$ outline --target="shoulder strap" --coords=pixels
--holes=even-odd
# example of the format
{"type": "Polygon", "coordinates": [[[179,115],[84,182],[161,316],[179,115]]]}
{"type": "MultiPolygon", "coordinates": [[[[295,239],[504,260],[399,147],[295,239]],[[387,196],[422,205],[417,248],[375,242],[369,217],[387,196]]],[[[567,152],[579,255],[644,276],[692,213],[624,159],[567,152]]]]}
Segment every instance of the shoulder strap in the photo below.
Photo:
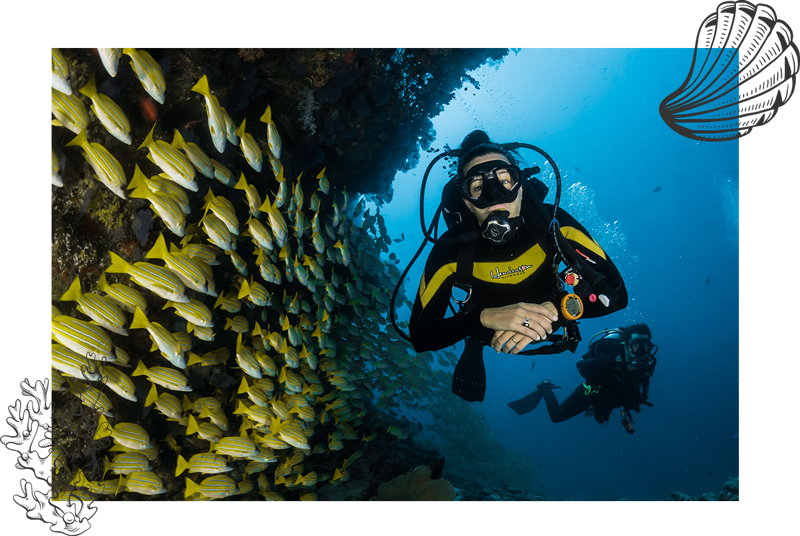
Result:
{"type": "Polygon", "coordinates": [[[457,256],[457,262],[455,278],[453,286],[467,293],[465,300],[455,300],[461,308],[472,297],[472,286],[473,266],[475,249],[476,243],[474,239],[468,241],[460,241],[458,245],[457,256]]]}

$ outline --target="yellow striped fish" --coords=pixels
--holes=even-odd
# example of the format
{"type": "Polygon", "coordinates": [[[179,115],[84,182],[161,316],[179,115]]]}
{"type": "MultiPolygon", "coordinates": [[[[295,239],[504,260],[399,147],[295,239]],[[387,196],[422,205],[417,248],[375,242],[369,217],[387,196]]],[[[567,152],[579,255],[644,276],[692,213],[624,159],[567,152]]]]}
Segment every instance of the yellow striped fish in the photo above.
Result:
{"type": "Polygon", "coordinates": [[[207,236],[209,242],[220,248],[226,252],[236,248],[236,243],[227,227],[222,220],[212,213],[206,213],[202,218],[200,223],[207,236]]]}
{"type": "Polygon", "coordinates": [[[70,483],[71,486],[87,489],[93,493],[100,494],[114,494],[119,484],[119,479],[104,481],[92,481],[87,479],[80,468],[70,483]]]}
{"type": "Polygon", "coordinates": [[[55,340],[73,351],[90,359],[98,361],[114,362],[116,358],[114,351],[114,346],[109,336],[102,327],[67,316],[62,315],[52,319],[52,335],[55,340]]]}
{"type": "Polygon", "coordinates": [[[296,420],[292,420],[290,421],[280,422],[279,433],[280,438],[282,439],[292,446],[303,449],[310,449],[308,442],[303,430],[302,424],[296,420]]]}
{"type": "Polygon", "coordinates": [[[51,55],[52,79],[52,87],[67,95],[71,95],[72,91],[69,83],[70,79],[68,64],[62,52],[57,48],[51,48],[51,55]]]}
{"type": "Polygon", "coordinates": [[[214,178],[214,169],[210,159],[197,144],[190,142],[186,142],[178,130],[175,129],[172,146],[177,149],[182,150],[191,163],[200,173],[209,178],[214,178]]]}
{"type": "Polygon", "coordinates": [[[118,70],[119,61],[122,55],[122,48],[97,48],[98,52],[100,56],[102,64],[103,64],[106,70],[112,77],[116,77],[118,70]]]}
{"type": "Polygon", "coordinates": [[[176,149],[164,141],[154,139],[153,134],[155,127],[155,123],[143,142],[138,149],[147,148],[149,152],[148,158],[165,172],[169,179],[189,190],[195,192],[198,190],[198,185],[195,179],[195,170],[190,161],[176,149]]]}
{"type": "Polygon", "coordinates": [[[344,266],[349,266],[350,262],[350,253],[349,248],[347,244],[347,240],[343,245],[341,241],[337,241],[333,248],[338,249],[342,256],[342,259],[344,266]]]}
{"type": "Polygon", "coordinates": [[[323,168],[317,176],[319,183],[318,190],[323,192],[325,195],[329,194],[330,187],[330,183],[325,174],[326,168],[323,168]]]}
{"type": "Polygon", "coordinates": [[[284,389],[288,394],[299,393],[302,391],[302,381],[300,377],[285,366],[281,370],[278,380],[280,383],[284,384],[284,389]]]}
{"type": "Polygon", "coordinates": [[[233,479],[225,475],[215,475],[205,479],[198,485],[188,478],[185,479],[186,485],[185,498],[195,494],[200,494],[207,497],[216,498],[223,498],[235,494],[237,490],[237,484],[233,479]]]}
{"type": "Polygon", "coordinates": [[[237,491],[234,495],[241,495],[246,494],[254,490],[255,486],[251,480],[245,479],[237,484],[237,491]]]}
{"type": "MultiPolygon", "coordinates": [[[[185,369],[186,367],[184,352],[180,345],[171,332],[158,323],[154,322],[150,322],[140,309],[135,309],[134,316],[130,328],[133,329],[146,329],[157,348],[165,357],[169,361],[178,368],[185,369]]],[[[139,370],[138,365],[134,376],[139,370]]],[[[143,366],[140,360],[139,365],[143,366]]]]}
{"type": "Polygon", "coordinates": [[[236,415],[247,415],[248,418],[259,424],[268,425],[273,415],[268,409],[257,405],[247,406],[241,399],[237,399],[237,408],[232,412],[236,415]]]}
{"type": "MultiPolygon", "coordinates": [[[[152,385],[145,402],[145,407],[155,404],[157,410],[169,418],[181,421],[183,418],[183,410],[180,402],[175,396],[170,393],[166,392],[159,394],[155,384],[152,385]]],[[[188,426],[188,421],[185,422],[188,426]]]]}
{"type": "Polygon", "coordinates": [[[238,315],[232,319],[227,317],[226,324],[224,328],[226,330],[231,330],[236,332],[240,334],[245,333],[249,331],[249,324],[246,317],[238,315]]]}
{"type": "Polygon", "coordinates": [[[190,322],[195,326],[213,328],[212,313],[205,304],[196,300],[191,300],[187,303],[180,303],[168,301],[163,309],[173,307],[178,315],[190,322]]]}
{"type": "Polygon", "coordinates": [[[288,229],[286,221],[274,203],[270,203],[268,197],[260,207],[260,210],[267,213],[271,229],[276,242],[280,248],[283,248],[286,243],[288,236],[288,229]]]}
{"type": "Polygon", "coordinates": [[[86,129],[89,123],[89,117],[88,112],[80,98],[76,95],[63,93],[54,88],[51,91],[51,110],[55,118],[52,122],[53,125],[64,127],[76,134],[78,134],[86,129]]]}
{"type": "Polygon", "coordinates": [[[279,184],[279,188],[278,192],[275,197],[275,206],[279,209],[283,207],[287,199],[288,193],[288,189],[287,182],[284,176],[283,172],[283,168],[284,167],[280,166],[276,175],[276,179],[279,184]]]}
{"type": "Polygon", "coordinates": [[[279,493],[274,491],[259,491],[258,493],[268,501],[285,501],[284,497],[279,493]]]}
{"type": "Polygon", "coordinates": [[[136,368],[132,374],[133,376],[144,375],[152,382],[168,389],[178,391],[191,391],[192,389],[186,377],[178,371],[174,369],[165,367],[155,366],[148,369],[140,359],[136,368]]]}
{"type": "MultiPolygon", "coordinates": [[[[295,483],[297,485],[302,485],[308,487],[312,486],[316,484],[318,479],[317,472],[311,471],[304,476],[299,474],[295,483]]],[[[316,501],[316,498],[312,499],[316,501]]]]}
{"type": "Polygon", "coordinates": [[[176,302],[185,303],[189,302],[190,298],[184,294],[185,288],[180,279],[169,270],[160,266],[145,262],[129,263],[109,250],[111,264],[105,272],[114,273],[126,273],[131,276],[132,281],[153,292],[164,299],[176,302]]]}
{"type": "Polygon", "coordinates": [[[268,104],[266,111],[259,120],[267,124],[268,134],[268,146],[270,151],[275,158],[280,158],[281,154],[281,139],[276,126],[272,120],[270,107],[268,104]]]}
{"type": "Polygon", "coordinates": [[[236,345],[236,361],[244,372],[251,377],[256,378],[261,378],[261,373],[258,362],[256,359],[252,349],[242,344],[242,332],[238,333],[236,345]]]}
{"type": "Polygon", "coordinates": [[[107,456],[104,459],[104,467],[103,478],[105,478],[105,474],[109,471],[116,474],[125,475],[138,471],[151,471],[152,467],[149,460],[141,452],[123,452],[115,456],[110,462],[107,456]]]}
{"type": "Polygon", "coordinates": [[[225,223],[231,233],[235,235],[239,235],[239,223],[236,214],[235,208],[229,200],[222,196],[214,196],[213,192],[209,189],[208,193],[204,199],[205,203],[202,207],[206,212],[210,210],[212,212],[225,223]]]}
{"type": "Polygon", "coordinates": [[[67,380],[69,387],[68,392],[78,398],[82,404],[101,413],[101,414],[109,417],[113,417],[113,406],[110,400],[106,394],[93,387],[77,382],[73,382],[67,380]]]}
{"type": "Polygon", "coordinates": [[[337,468],[334,473],[334,475],[330,482],[340,481],[343,482],[347,481],[350,477],[348,469],[341,469],[337,468]]]}
{"type": "Polygon", "coordinates": [[[198,423],[194,416],[190,415],[188,419],[190,421],[186,431],[187,436],[197,433],[201,439],[211,442],[212,444],[221,440],[224,432],[215,424],[206,422],[198,423]]]}
{"type": "Polygon", "coordinates": [[[220,307],[224,310],[230,313],[238,313],[241,309],[241,301],[232,294],[227,296],[222,293],[220,293],[214,305],[214,309],[220,307]]]}
{"type": "Polygon", "coordinates": [[[176,248],[169,251],[174,255],[185,255],[202,261],[209,266],[219,265],[220,263],[217,257],[217,251],[215,247],[205,244],[187,244],[179,250],[176,248]]]}
{"type": "Polygon", "coordinates": [[[92,76],[83,88],[78,91],[88,97],[93,103],[91,108],[102,125],[117,139],[126,144],[130,145],[131,141],[130,132],[131,128],[129,120],[122,109],[108,96],[97,91],[94,76],[92,76]]]}
{"type": "Polygon", "coordinates": [[[227,458],[211,453],[199,453],[192,456],[188,461],[179,455],[175,472],[176,477],[185,471],[206,474],[216,474],[228,472],[234,469],[227,465],[227,458]]]}
{"type": "Polygon", "coordinates": [[[268,229],[258,220],[251,216],[247,221],[248,229],[247,231],[257,245],[267,251],[273,251],[274,248],[272,236],[268,229]]]}
{"type": "Polygon", "coordinates": [[[93,438],[95,440],[106,437],[112,437],[116,442],[125,447],[136,450],[141,450],[149,448],[153,446],[148,432],[141,426],[135,423],[125,422],[112,426],[104,416],[100,416],[98,422],[97,430],[93,438]]]}
{"type": "Polygon", "coordinates": [[[228,142],[236,146],[238,146],[240,142],[238,135],[236,133],[236,128],[235,124],[226,110],[221,106],[221,110],[225,120],[224,125],[225,134],[228,142]]]}
{"type": "Polygon", "coordinates": [[[246,261],[234,250],[231,250],[226,252],[230,257],[231,262],[234,266],[238,273],[244,276],[248,276],[249,272],[246,261]]]}
{"type": "Polygon", "coordinates": [[[158,63],[152,58],[148,52],[131,48],[123,48],[122,53],[131,56],[133,70],[147,92],[152,98],[161,104],[164,104],[165,81],[163,73],[158,63]]]}
{"type": "Polygon", "coordinates": [[[194,326],[190,321],[187,325],[187,330],[200,340],[210,342],[214,340],[217,333],[211,328],[204,327],[200,326],[194,326]]]}
{"type": "Polygon", "coordinates": [[[63,181],[60,175],[62,164],[56,155],[55,150],[51,149],[52,156],[51,160],[52,178],[51,183],[55,186],[59,187],[63,187],[63,181]]]}
{"type": "MultiPolygon", "coordinates": [[[[189,197],[186,190],[171,180],[167,174],[158,175],[148,178],[140,171],[135,171],[134,176],[131,180],[128,186],[128,190],[137,188],[143,183],[147,185],[148,189],[156,195],[172,197],[180,206],[182,212],[188,215],[191,211],[189,197]]],[[[138,168],[138,164],[135,164],[136,168],[138,168]]]]}
{"type": "Polygon", "coordinates": [[[263,164],[263,153],[253,137],[248,133],[245,132],[246,119],[243,119],[235,134],[240,138],[241,142],[240,146],[243,152],[244,157],[249,165],[257,172],[260,172],[263,164]]]}
{"type": "Polygon", "coordinates": [[[316,414],[311,406],[294,406],[290,411],[290,413],[294,413],[298,415],[299,418],[305,422],[309,423],[315,420],[316,414]]]}
{"type": "Polygon", "coordinates": [[[100,380],[111,389],[120,396],[131,401],[136,402],[137,398],[135,394],[135,387],[131,379],[128,375],[111,365],[105,364],[100,368],[100,380]]]}
{"type": "Polygon", "coordinates": [[[147,309],[147,304],[143,295],[137,290],[122,284],[108,284],[104,272],[101,276],[97,286],[97,289],[103,292],[124,310],[133,313],[137,306],[145,313],[147,309]]]}
{"type": "Polygon", "coordinates": [[[278,371],[277,366],[271,356],[264,353],[256,353],[256,358],[259,363],[262,373],[268,376],[274,377],[278,375],[278,371]]]}
{"type": "Polygon", "coordinates": [[[66,146],[80,146],[83,150],[83,156],[90,165],[95,173],[97,179],[109,188],[114,194],[123,199],[126,199],[125,190],[127,179],[120,163],[105,147],[98,143],[89,143],[86,136],[86,130],[79,133],[74,139],[66,144],[66,146]]]}
{"type": "Polygon", "coordinates": [[[208,124],[213,144],[219,153],[223,153],[225,149],[226,134],[225,125],[225,117],[217,99],[211,92],[208,83],[206,75],[203,75],[201,79],[190,89],[200,94],[205,98],[205,106],[208,117],[208,124]]]}
{"type": "Polygon", "coordinates": [[[195,364],[199,364],[202,366],[210,366],[224,364],[230,357],[230,351],[227,347],[224,347],[208,352],[202,355],[198,355],[190,352],[189,357],[188,366],[195,364]]]}
{"type": "Polygon", "coordinates": [[[126,320],[120,308],[110,299],[97,294],[91,293],[83,294],[82,292],[79,278],[75,277],[68,290],[61,296],[60,300],[65,301],[74,301],[78,302],[77,309],[105,328],[121,335],[128,335],[128,331],[124,327],[126,320]]]}
{"type": "Polygon", "coordinates": [[[262,388],[255,386],[251,386],[248,384],[247,377],[243,375],[242,380],[236,394],[247,394],[251,401],[255,403],[258,406],[266,408],[268,407],[269,399],[268,395],[262,388]]]}
{"type": "Polygon", "coordinates": [[[91,360],[71,350],[62,344],[52,343],[51,365],[57,370],[74,378],[96,381],[100,381],[100,373],[99,362],[91,360]]]}
{"type": "Polygon", "coordinates": [[[254,304],[261,306],[269,305],[271,302],[271,297],[266,288],[252,278],[249,284],[247,280],[242,278],[241,285],[237,298],[241,299],[245,297],[254,304]]]}
{"type": "Polygon", "coordinates": [[[213,166],[214,176],[219,182],[227,186],[234,186],[236,181],[234,176],[228,167],[221,163],[213,159],[210,159],[213,166]]]}
{"type": "Polygon", "coordinates": [[[282,279],[282,275],[278,267],[273,264],[264,250],[260,250],[256,259],[256,263],[259,268],[259,271],[265,281],[275,285],[281,285],[282,279]]]}
{"type": "MultiPolygon", "coordinates": [[[[210,294],[209,283],[207,276],[210,272],[210,266],[208,271],[201,265],[202,261],[196,260],[188,256],[174,255],[168,252],[163,234],[160,234],[154,245],[146,254],[144,258],[155,258],[163,260],[169,270],[173,273],[188,287],[199,292],[208,294],[216,296],[216,293],[210,294]]],[[[179,303],[190,303],[188,301],[179,303]]],[[[195,322],[197,325],[201,322],[195,322]]]]}
{"type": "MultiPolygon", "coordinates": [[[[171,232],[180,237],[184,237],[186,224],[185,213],[182,208],[180,201],[177,197],[167,194],[153,192],[146,182],[140,182],[139,186],[137,187],[129,194],[131,198],[139,198],[148,200],[151,204],[151,208],[165,224],[171,232]]],[[[135,169],[135,173],[141,173],[137,165],[135,169]]]]}
{"type": "Polygon", "coordinates": [[[245,458],[252,455],[258,454],[259,451],[254,442],[249,437],[235,436],[228,436],[221,439],[217,442],[212,444],[211,450],[221,454],[238,458],[245,458]]]}
{"type": "Polygon", "coordinates": [[[248,184],[243,173],[241,173],[240,177],[234,188],[245,191],[247,201],[250,213],[254,217],[259,217],[261,209],[259,208],[262,204],[261,198],[255,186],[248,184]]]}
{"type": "Polygon", "coordinates": [[[129,474],[127,477],[121,475],[120,480],[119,487],[132,492],[147,495],[156,495],[165,493],[167,491],[159,477],[151,471],[137,471],[129,474]]]}

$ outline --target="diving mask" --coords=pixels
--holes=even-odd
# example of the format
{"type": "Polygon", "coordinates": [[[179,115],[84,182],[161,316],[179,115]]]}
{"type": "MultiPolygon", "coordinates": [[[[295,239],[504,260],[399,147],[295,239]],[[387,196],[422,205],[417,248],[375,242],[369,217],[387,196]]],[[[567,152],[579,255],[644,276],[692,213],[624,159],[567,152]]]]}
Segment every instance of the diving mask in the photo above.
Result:
{"type": "Polygon", "coordinates": [[[649,339],[642,337],[632,339],[628,345],[630,349],[631,354],[638,357],[642,357],[646,356],[650,354],[654,347],[653,343],[649,339]]]}
{"type": "Polygon", "coordinates": [[[646,336],[641,337],[634,337],[627,345],[629,352],[633,356],[629,363],[648,376],[652,376],[656,363],[655,353],[658,351],[658,347],[651,342],[646,336]]]}
{"type": "Polygon", "coordinates": [[[460,194],[477,208],[482,209],[496,204],[509,203],[515,201],[521,184],[521,175],[518,167],[502,160],[492,160],[475,165],[464,173],[464,177],[459,179],[458,188],[460,194]]]}

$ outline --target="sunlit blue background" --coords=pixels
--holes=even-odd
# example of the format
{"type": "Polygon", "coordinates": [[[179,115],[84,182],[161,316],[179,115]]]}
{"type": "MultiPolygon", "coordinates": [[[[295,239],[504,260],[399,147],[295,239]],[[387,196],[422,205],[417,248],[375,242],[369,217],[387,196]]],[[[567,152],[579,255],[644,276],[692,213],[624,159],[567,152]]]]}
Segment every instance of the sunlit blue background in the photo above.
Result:
{"type": "MultiPolygon", "coordinates": [[[[538,357],[512,357],[485,349],[488,385],[485,401],[471,406],[485,415],[501,443],[529,458],[538,475],[531,488],[568,500],[666,500],[674,490],[694,495],[720,491],[728,476],[738,476],[738,318],[738,141],[701,143],[682,137],[668,128],[657,112],[660,101],[681,85],[690,68],[692,49],[525,49],[510,53],[502,63],[484,66],[471,74],[481,87],[466,84],[434,122],[436,137],[433,148],[456,147],[468,132],[480,127],[498,142],[522,141],[541,147],[553,157],[561,171],[563,187],[561,206],[582,222],[612,257],[626,281],[630,299],[627,309],[606,317],[581,321],[583,340],[577,353],[538,357]],[[524,395],[545,377],[564,388],[554,392],[561,401],[582,381],[575,366],[593,334],[606,327],[618,327],[636,322],[647,322],[659,347],[657,372],[651,382],[650,407],[635,415],[636,434],[626,434],[615,411],[606,427],[581,416],[560,424],[551,423],[543,406],[526,416],[517,416],[505,404],[524,395]]],[[[391,245],[403,269],[423,239],[419,227],[419,197],[423,171],[435,153],[423,153],[418,168],[396,178],[393,202],[381,208],[391,237],[405,236],[405,241],[391,245]]],[[[426,218],[432,218],[446,174],[441,168],[432,172],[426,193],[426,218]]],[[[545,168],[542,177],[552,190],[547,201],[552,202],[556,183],[539,155],[523,150],[522,157],[545,168]]],[[[406,284],[413,300],[426,255],[410,271],[406,284]]],[[[458,475],[459,468],[451,465],[446,469],[458,475]]],[[[407,319],[407,308],[398,315],[407,319]]]]}

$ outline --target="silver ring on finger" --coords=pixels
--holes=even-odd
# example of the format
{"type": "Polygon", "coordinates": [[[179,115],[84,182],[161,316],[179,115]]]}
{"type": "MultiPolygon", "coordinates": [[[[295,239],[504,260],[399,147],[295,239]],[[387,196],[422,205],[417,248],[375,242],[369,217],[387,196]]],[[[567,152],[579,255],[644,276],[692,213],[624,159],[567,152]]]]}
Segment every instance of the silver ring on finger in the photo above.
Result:
{"type": "Polygon", "coordinates": [[[522,325],[527,328],[530,328],[529,318],[526,318],[522,325]]]}

